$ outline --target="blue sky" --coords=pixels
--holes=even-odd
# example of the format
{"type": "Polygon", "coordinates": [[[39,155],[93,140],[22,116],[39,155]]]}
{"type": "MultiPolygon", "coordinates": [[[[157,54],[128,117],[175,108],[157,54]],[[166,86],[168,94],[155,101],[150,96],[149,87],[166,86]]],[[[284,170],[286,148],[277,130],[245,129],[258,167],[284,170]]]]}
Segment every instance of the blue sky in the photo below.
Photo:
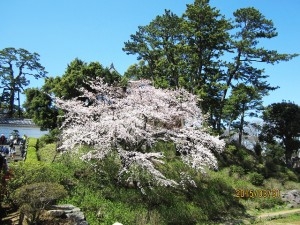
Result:
{"type": "MultiPolygon", "coordinates": [[[[164,9],[169,9],[180,16],[186,9],[186,4],[192,3],[192,0],[105,0],[25,0],[1,0],[0,5],[1,11],[0,34],[0,49],[8,47],[23,48],[31,52],[38,52],[41,57],[40,63],[46,68],[50,76],[60,76],[64,73],[67,66],[76,57],[86,62],[99,61],[103,66],[107,67],[113,62],[116,68],[121,74],[125,72],[129,66],[136,62],[136,56],[128,56],[122,50],[125,41],[129,40],[131,34],[135,33],[139,25],[146,25],[158,15],[164,14],[164,9]]],[[[281,53],[300,53],[299,39],[300,35],[300,0],[275,1],[259,0],[211,0],[210,4],[218,9],[228,18],[232,18],[232,13],[237,9],[252,6],[256,8],[267,18],[272,20],[279,34],[279,36],[264,43],[266,48],[277,50],[281,53]]],[[[266,66],[266,74],[270,75],[269,82],[274,86],[281,86],[278,90],[271,92],[269,96],[265,97],[265,105],[284,100],[290,100],[300,105],[300,56],[289,62],[284,62],[271,66],[266,66]]],[[[30,87],[39,87],[43,86],[43,80],[32,80],[30,87]]]]}

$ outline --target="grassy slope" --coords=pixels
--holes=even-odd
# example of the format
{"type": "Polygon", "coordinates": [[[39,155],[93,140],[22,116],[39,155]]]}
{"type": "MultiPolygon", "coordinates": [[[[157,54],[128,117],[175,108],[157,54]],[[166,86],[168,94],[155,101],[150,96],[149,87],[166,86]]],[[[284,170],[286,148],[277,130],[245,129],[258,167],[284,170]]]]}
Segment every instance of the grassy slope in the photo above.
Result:
{"type": "MultiPolygon", "coordinates": [[[[135,224],[166,224],[162,215],[167,216],[169,221],[176,212],[178,217],[183,217],[182,219],[191,224],[196,224],[196,219],[204,221],[211,221],[215,215],[221,215],[223,219],[231,219],[230,215],[223,212],[226,210],[236,218],[240,216],[253,215],[259,215],[260,213],[283,209],[285,206],[279,198],[234,198],[235,190],[244,189],[252,190],[259,189],[278,189],[282,191],[289,189],[300,189],[299,183],[294,181],[289,180],[290,170],[285,173],[281,172],[279,179],[272,177],[263,180],[262,184],[258,186],[253,184],[252,174],[255,173],[263,174],[265,169],[263,164],[256,159],[253,154],[244,149],[239,149],[234,146],[229,146],[226,151],[219,159],[221,168],[218,172],[214,172],[210,171],[207,176],[198,177],[198,189],[190,191],[190,194],[161,190],[164,196],[154,192],[152,197],[140,195],[136,190],[127,188],[114,186],[114,182],[109,173],[117,169],[112,167],[113,163],[102,164],[102,178],[87,177],[89,170],[78,162],[79,167],[75,174],[81,178],[77,180],[76,188],[73,187],[71,195],[66,201],[76,204],[85,210],[90,224],[109,224],[115,217],[121,221],[131,223],[135,220],[135,224]],[[81,192],[86,192],[83,196],[81,192]],[[98,188],[96,192],[94,188],[98,188]]],[[[55,156],[55,145],[49,144],[39,149],[38,154],[39,159],[46,162],[52,161],[55,156]]],[[[176,163],[176,159],[174,165],[170,162],[163,170],[171,175],[175,172],[174,167],[183,165],[176,163]]],[[[167,160],[172,161],[176,155],[168,153],[167,160]]],[[[160,148],[169,148],[169,146],[160,146],[160,148]]],[[[73,161],[69,165],[71,170],[73,161]]],[[[61,160],[57,158],[57,163],[61,160]]],[[[292,180],[296,180],[294,176],[292,180]]]]}

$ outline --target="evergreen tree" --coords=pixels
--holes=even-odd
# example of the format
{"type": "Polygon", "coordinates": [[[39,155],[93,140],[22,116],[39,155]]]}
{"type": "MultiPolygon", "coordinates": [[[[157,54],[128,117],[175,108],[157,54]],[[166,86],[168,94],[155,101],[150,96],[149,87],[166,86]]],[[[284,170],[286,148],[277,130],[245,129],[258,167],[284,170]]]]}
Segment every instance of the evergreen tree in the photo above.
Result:
{"type": "Polygon", "coordinates": [[[235,87],[237,84],[242,83],[248,86],[253,86],[261,97],[268,95],[269,91],[277,89],[279,87],[272,87],[266,80],[269,76],[264,74],[264,70],[257,68],[255,63],[262,63],[273,64],[278,63],[281,61],[287,61],[297,56],[299,54],[283,54],[279,53],[275,50],[269,50],[259,46],[259,41],[262,39],[270,39],[275,37],[278,35],[272,21],[265,18],[257,9],[252,7],[240,9],[234,12],[235,21],[234,22],[234,33],[231,38],[230,42],[231,46],[229,53],[233,54],[232,60],[225,65],[224,69],[226,72],[226,78],[223,90],[220,108],[221,110],[221,115],[219,118],[218,129],[221,129],[221,122],[223,118],[223,109],[226,103],[227,96],[231,89],[235,87]]]}
{"type": "Polygon", "coordinates": [[[25,90],[26,101],[24,102],[23,106],[26,110],[25,116],[29,118],[33,119],[34,123],[39,126],[41,130],[45,130],[49,129],[52,130],[57,127],[57,117],[59,114],[58,109],[54,106],[53,99],[47,94],[44,91],[37,88],[30,88],[25,90]]]}
{"type": "Polygon", "coordinates": [[[202,99],[200,106],[204,113],[208,113],[210,126],[215,130],[222,133],[223,123],[227,116],[224,107],[233,100],[227,101],[233,90],[239,89],[238,84],[242,84],[256,91],[255,98],[260,100],[271,91],[279,87],[272,87],[267,81],[268,75],[265,74],[263,69],[257,67],[258,63],[274,64],[283,61],[287,61],[297,56],[297,54],[282,54],[274,50],[269,50],[259,46],[259,41],[263,39],[270,39],[276,37],[277,33],[272,21],[265,18],[257,9],[251,8],[238,9],[234,14],[234,20],[230,22],[215,8],[210,7],[208,0],[195,0],[194,4],[188,4],[185,12],[181,18],[166,10],[163,16],[157,16],[149,25],[141,26],[136,34],[131,36],[131,40],[125,43],[123,50],[130,54],[138,54],[139,64],[130,67],[126,75],[130,77],[129,73],[135,73],[136,78],[150,78],[155,81],[156,86],[165,87],[184,87],[202,99]]]}
{"type": "Polygon", "coordinates": [[[285,157],[287,165],[291,165],[291,158],[293,153],[297,151],[300,147],[300,107],[294,103],[288,102],[283,102],[279,103],[274,103],[268,106],[263,113],[264,125],[260,136],[260,140],[264,141],[270,144],[275,144],[279,143],[285,150],[285,157]]]}
{"type": "Polygon", "coordinates": [[[247,123],[246,119],[245,121],[246,116],[254,117],[252,116],[258,116],[257,112],[263,109],[261,95],[258,90],[257,90],[252,86],[247,86],[243,84],[240,84],[233,88],[230,96],[227,100],[224,109],[224,120],[227,116],[229,135],[232,124],[238,131],[238,142],[241,146],[242,142],[242,138],[244,134],[244,127],[247,123]]]}
{"type": "MultiPolygon", "coordinates": [[[[24,49],[6,48],[0,51],[0,77],[1,87],[7,90],[9,94],[8,99],[8,116],[12,117],[14,113],[14,104],[16,97],[15,98],[16,93],[20,93],[24,88],[30,84],[29,75],[37,79],[42,78],[46,78],[47,73],[44,68],[39,62],[39,54],[35,53],[31,53],[24,49]]],[[[19,101],[19,95],[18,98],[19,101]]]]}

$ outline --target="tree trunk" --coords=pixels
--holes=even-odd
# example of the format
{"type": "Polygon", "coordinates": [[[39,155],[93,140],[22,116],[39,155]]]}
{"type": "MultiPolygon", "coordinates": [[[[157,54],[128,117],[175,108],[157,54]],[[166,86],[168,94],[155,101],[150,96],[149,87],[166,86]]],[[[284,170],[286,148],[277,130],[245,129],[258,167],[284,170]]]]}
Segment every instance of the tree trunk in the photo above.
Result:
{"type": "Polygon", "coordinates": [[[242,110],[241,121],[240,119],[239,133],[239,137],[238,142],[240,146],[242,142],[243,132],[244,123],[245,109],[245,104],[243,104],[242,110]]]}
{"type": "Polygon", "coordinates": [[[13,117],[14,111],[14,105],[15,91],[13,87],[15,86],[13,85],[10,90],[10,94],[9,105],[8,117],[13,117]]]}
{"type": "Polygon", "coordinates": [[[285,158],[287,167],[291,167],[292,165],[292,159],[293,149],[293,145],[291,144],[293,141],[292,137],[285,137],[284,143],[285,147],[285,158]]]}
{"type": "Polygon", "coordinates": [[[289,168],[292,167],[292,151],[291,151],[287,149],[286,150],[285,155],[287,168],[288,166],[289,168]]]}
{"type": "Polygon", "coordinates": [[[226,87],[223,92],[221,100],[220,109],[220,113],[217,124],[217,128],[220,133],[221,130],[221,125],[223,113],[223,109],[225,105],[225,101],[227,94],[228,91],[232,83],[233,78],[234,80],[234,75],[236,74],[240,67],[241,63],[241,49],[238,49],[238,54],[236,58],[235,65],[233,69],[228,71],[228,78],[226,82],[226,87]]]}

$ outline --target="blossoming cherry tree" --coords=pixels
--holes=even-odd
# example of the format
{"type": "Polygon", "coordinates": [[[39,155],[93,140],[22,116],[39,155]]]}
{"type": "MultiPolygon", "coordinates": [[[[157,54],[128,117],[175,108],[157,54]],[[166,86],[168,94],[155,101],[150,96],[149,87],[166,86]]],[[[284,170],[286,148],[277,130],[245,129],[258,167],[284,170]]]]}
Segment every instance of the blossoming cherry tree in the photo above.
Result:
{"type": "Polygon", "coordinates": [[[128,182],[133,180],[139,185],[140,179],[131,169],[136,166],[150,174],[153,180],[157,185],[176,186],[178,182],[168,178],[158,170],[156,165],[164,162],[164,153],[151,151],[156,143],[160,141],[172,142],[176,147],[177,153],[184,163],[197,170],[204,171],[204,167],[217,168],[217,161],[213,153],[219,153],[223,150],[224,142],[204,131],[202,127],[203,118],[197,104],[197,97],[182,89],[174,90],[157,89],[151,85],[150,81],[144,80],[129,82],[126,88],[105,84],[102,79],[90,82],[90,90],[81,90],[83,94],[80,98],[68,100],[56,99],[56,105],[65,111],[65,118],[62,127],[62,144],[60,148],[65,150],[74,151],[82,144],[92,146],[91,150],[82,156],[82,159],[88,161],[97,159],[101,160],[114,151],[121,162],[118,179],[126,178],[128,182]]]}

